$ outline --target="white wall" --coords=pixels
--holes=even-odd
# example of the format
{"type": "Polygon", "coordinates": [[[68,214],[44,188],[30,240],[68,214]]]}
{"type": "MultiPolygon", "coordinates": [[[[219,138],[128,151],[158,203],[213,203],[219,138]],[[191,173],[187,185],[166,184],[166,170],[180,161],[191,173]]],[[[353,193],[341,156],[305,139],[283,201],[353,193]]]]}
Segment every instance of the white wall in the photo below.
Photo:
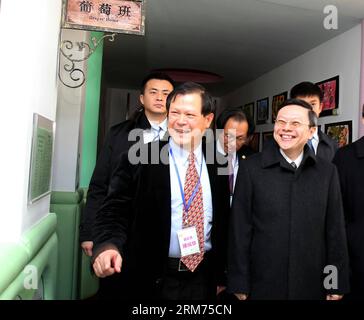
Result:
{"type": "Polygon", "coordinates": [[[1,0],[0,39],[7,39],[2,42],[0,53],[0,103],[2,115],[0,121],[0,143],[3,154],[0,160],[0,175],[2,182],[0,186],[1,205],[0,218],[0,241],[16,241],[21,233],[49,213],[50,196],[45,197],[31,205],[27,205],[27,200],[33,117],[33,112],[55,121],[56,115],[57,87],[57,65],[58,43],[60,27],[62,0],[35,0],[31,1],[23,0],[18,1],[8,0],[1,0]]]}
{"type": "MultiPolygon", "coordinates": [[[[85,105],[85,84],[78,88],[70,88],[59,82],[56,123],[57,124],[53,168],[53,172],[52,191],[74,192],[77,188],[78,176],[79,140],[81,130],[82,118],[85,105]]],[[[64,29],[62,32],[62,40],[68,40],[74,43],[77,41],[82,42],[88,42],[90,34],[89,32],[76,30],[64,29]]],[[[65,71],[63,67],[65,63],[70,63],[60,55],[60,65],[61,79],[67,84],[72,86],[79,84],[76,82],[72,82],[69,73],[65,71]]],[[[76,67],[84,71],[87,78],[87,62],[78,63],[76,67]]],[[[72,51],[73,55],[77,54],[78,50],[76,46],[72,51]]],[[[69,55],[71,52],[64,52],[69,55]]]]}
{"type": "MultiPolygon", "coordinates": [[[[262,76],[223,98],[222,104],[226,107],[237,107],[251,102],[255,102],[259,99],[269,96],[270,113],[269,118],[271,121],[271,104],[273,96],[285,91],[289,91],[296,84],[302,81],[318,82],[338,75],[340,76],[339,83],[339,115],[319,118],[319,123],[324,131],[324,124],[329,123],[349,120],[353,119],[353,141],[358,138],[359,83],[360,82],[361,50],[361,26],[359,25],[352,29],[330,40],[302,55],[262,76]]],[[[257,126],[257,131],[262,132],[273,130],[273,124],[266,124],[257,126]]]]}

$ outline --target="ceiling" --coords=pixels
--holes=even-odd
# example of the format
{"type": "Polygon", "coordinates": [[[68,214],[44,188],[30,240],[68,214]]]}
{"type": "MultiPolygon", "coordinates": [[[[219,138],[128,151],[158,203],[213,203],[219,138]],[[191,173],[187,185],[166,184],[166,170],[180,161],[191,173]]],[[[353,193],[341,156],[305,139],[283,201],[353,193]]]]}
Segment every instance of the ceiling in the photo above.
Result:
{"type": "Polygon", "coordinates": [[[213,0],[146,0],[145,36],[118,34],[114,42],[105,41],[103,71],[107,86],[134,89],[139,89],[141,80],[150,70],[164,68],[172,68],[195,69],[214,73],[224,77],[221,82],[206,85],[213,95],[222,96],[257,78],[267,72],[279,66],[359,24],[364,17],[364,0],[213,0]],[[338,10],[338,30],[325,30],[323,23],[327,14],[323,13],[325,5],[335,5],[338,10]]]}

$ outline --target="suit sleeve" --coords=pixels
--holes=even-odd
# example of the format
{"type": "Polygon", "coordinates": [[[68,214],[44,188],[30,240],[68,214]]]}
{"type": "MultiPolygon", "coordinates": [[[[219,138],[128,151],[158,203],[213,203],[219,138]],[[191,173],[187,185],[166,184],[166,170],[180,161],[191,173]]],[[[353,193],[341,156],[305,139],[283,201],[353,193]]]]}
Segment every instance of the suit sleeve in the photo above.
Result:
{"type": "Polygon", "coordinates": [[[87,241],[93,241],[93,228],[97,210],[99,210],[108,191],[108,187],[111,174],[111,160],[113,151],[114,136],[110,131],[97,160],[95,168],[88,188],[86,204],[83,211],[80,227],[80,242],[87,241]]]}
{"type": "Polygon", "coordinates": [[[252,201],[253,191],[252,184],[248,170],[244,162],[239,168],[234,194],[232,205],[231,217],[229,223],[228,246],[228,270],[227,275],[228,291],[232,293],[241,293],[250,294],[250,252],[252,233],[252,201]]]}
{"type": "Polygon", "coordinates": [[[329,190],[326,219],[326,232],[327,254],[327,261],[326,265],[330,265],[336,267],[338,272],[338,289],[333,288],[326,291],[331,294],[344,294],[349,292],[349,263],[346,234],[345,225],[339,179],[336,167],[333,167],[329,190]]]}
{"type": "Polygon", "coordinates": [[[133,166],[128,162],[128,153],[122,153],[120,156],[120,161],[118,166],[112,175],[108,194],[99,210],[97,209],[94,232],[95,243],[94,258],[107,246],[111,244],[117,247],[120,253],[123,254],[125,242],[126,242],[129,227],[133,218],[133,203],[136,181],[136,171],[139,166],[133,166]]]}

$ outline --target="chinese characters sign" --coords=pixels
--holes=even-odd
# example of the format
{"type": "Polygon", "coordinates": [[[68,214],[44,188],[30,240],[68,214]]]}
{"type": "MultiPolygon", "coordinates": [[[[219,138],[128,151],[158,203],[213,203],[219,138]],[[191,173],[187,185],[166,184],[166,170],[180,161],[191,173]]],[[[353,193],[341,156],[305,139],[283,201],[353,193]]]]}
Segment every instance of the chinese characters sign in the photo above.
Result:
{"type": "Polygon", "coordinates": [[[64,20],[63,27],[70,28],[112,32],[121,33],[127,33],[144,35],[144,21],[145,17],[144,12],[144,0],[133,1],[113,0],[65,0],[64,20]]]}

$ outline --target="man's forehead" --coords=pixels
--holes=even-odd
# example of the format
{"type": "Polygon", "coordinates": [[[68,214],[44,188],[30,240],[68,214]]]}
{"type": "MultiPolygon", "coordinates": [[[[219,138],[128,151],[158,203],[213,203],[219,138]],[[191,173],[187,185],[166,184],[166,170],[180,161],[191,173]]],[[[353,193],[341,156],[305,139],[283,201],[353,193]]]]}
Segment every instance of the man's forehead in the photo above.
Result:
{"type": "Polygon", "coordinates": [[[292,117],[306,117],[308,116],[308,112],[309,110],[301,106],[295,105],[288,105],[279,110],[277,117],[282,116],[294,118],[292,117]]]}
{"type": "Polygon", "coordinates": [[[319,96],[315,95],[309,95],[305,96],[298,96],[298,100],[299,99],[306,101],[319,100],[319,96]]]}

